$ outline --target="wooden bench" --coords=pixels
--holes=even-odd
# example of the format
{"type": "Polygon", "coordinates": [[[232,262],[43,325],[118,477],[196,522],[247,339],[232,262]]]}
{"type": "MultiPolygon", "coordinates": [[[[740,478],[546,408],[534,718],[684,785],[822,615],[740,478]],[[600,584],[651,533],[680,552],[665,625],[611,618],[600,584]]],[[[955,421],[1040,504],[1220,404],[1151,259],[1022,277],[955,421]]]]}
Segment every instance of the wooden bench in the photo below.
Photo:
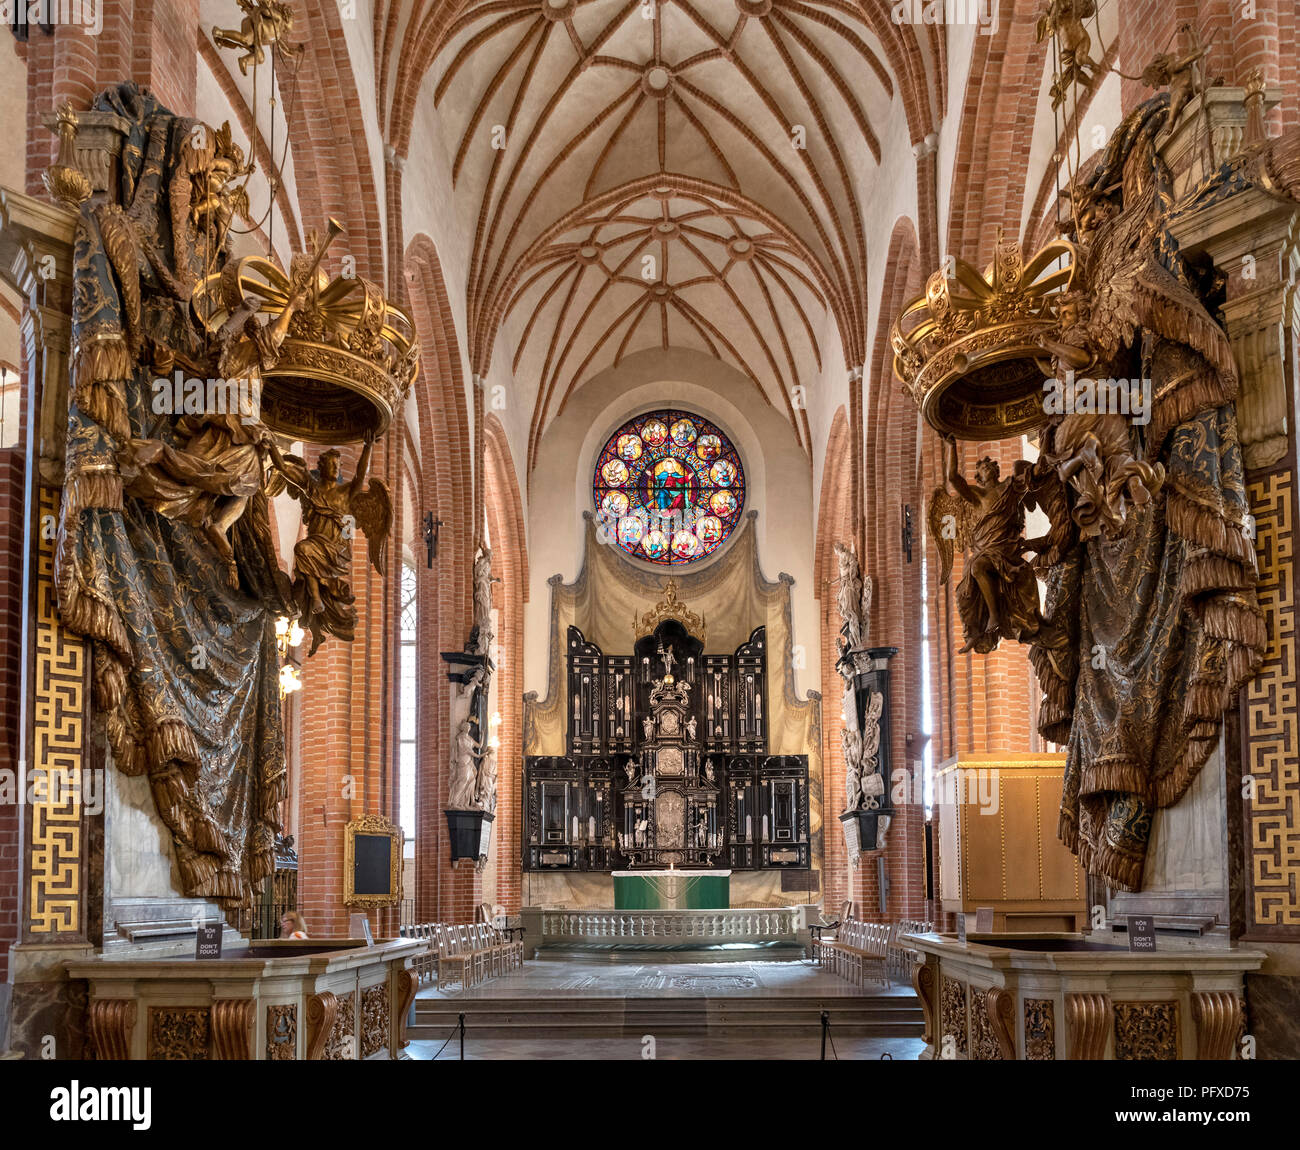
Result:
{"type": "Polygon", "coordinates": [[[840,923],[835,940],[823,943],[823,951],[827,957],[830,969],[836,974],[860,985],[864,985],[869,977],[889,985],[888,958],[890,945],[897,929],[896,925],[851,921],[840,923]]]}

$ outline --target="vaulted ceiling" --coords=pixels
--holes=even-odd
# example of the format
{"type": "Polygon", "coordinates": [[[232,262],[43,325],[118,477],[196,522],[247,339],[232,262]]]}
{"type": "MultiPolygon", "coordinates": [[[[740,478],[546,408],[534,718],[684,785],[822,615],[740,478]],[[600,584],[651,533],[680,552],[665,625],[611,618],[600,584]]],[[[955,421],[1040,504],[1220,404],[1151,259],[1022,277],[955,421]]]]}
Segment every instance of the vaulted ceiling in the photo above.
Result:
{"type": "MultiPolygon", "coordinates": [[[[474,228],[468,287],[471,358],[482,373],[503,330],[518,384],[534,391],[530,462],[538,438],[577,386],[627,355],[652,347],[688,347],[708,352],[746,374],[763,400],[786,413],[805,444],[809,433],[797,388],[809,386],[823,366],[828,315],[838,330],[847,366],[863,362],[869,199],[890,115],[907,115],[912,137],[924,136],[939,100],[924,77],[941,75],[942,53],[933,29],[895,26],[878,0],[484,0],[442,10],[435,48],[413,73],[420,84],[432,84],[460,210],[474,228]]],[[[432,16],[419,7],[405,28],[405,40],[428,46],[432,16]]]]}

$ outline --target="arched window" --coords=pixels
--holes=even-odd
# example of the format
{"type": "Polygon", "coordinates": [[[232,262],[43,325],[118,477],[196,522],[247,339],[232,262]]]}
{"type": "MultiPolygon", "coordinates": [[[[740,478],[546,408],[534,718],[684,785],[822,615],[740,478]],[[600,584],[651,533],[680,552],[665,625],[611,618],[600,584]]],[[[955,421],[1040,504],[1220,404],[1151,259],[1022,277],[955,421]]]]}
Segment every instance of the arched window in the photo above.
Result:
{"type": "Polygon", "coordinates": [[[597,460],[593,481],[595,503],[604,533],[631,557],[659,565],[681,566],[705,558],[723,544],[740,521],[745,499],[745,476],[738,452],[727,436],[708,420],[687,411],[665,409],[645,413],[625,423],[610,437],[597,460]]]}
{"type": "Polygon", "coordinates": [[[417,637],[416,572],[414,566],[404,562],[401,569],[400,603],[399,688],[399,820],[408,844],[414,841],[416,824],[415,815],[417,704],[417,637]]]}

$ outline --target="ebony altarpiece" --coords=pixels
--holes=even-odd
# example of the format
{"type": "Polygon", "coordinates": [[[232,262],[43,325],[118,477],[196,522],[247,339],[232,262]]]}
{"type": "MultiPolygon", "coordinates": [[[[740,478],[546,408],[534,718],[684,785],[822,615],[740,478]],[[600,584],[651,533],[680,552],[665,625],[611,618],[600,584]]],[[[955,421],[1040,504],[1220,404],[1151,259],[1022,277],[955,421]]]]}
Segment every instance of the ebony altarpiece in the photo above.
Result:
{"type": "Polygon", "coordinates": [[[527,756],[524,775],[523,864],[526,870],[612,871],[632,867],[728,867],[733,870],[808,869],[810,860],[807,756],[769,755],[766,691],[767,634],[761,626],[731,654],[705,654],[704,644],[675,619],[667,619],[636,641],[632,654],[606,654],[572,625],[567,634],[567,756],[527,756]]]}

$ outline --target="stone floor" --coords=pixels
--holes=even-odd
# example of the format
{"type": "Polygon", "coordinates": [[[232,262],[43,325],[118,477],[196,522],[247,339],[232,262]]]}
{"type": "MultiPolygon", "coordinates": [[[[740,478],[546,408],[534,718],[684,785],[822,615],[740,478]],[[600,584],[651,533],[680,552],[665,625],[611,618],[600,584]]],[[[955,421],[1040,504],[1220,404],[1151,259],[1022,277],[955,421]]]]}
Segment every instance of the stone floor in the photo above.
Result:
{"type": "MultiPolygon", "coordinates": [[[[431,1007],[437,1001],[444,1012],[454,1004],[533,1001],[533,1010],[547,1002],[559,1013],[573,1000],[628,999],[716,1003],[720,1000],[770,1003],[773,1009],[812,1003],[811,1025],[799,1035],[714,1033],[705,1033],[590,1036],[537,1033],[512,1037],[476,1035],[467,1029],[464,1057],[468,1060],[641,1060],[650,1048],[654,1058],[673,1060],[814,1060],[821,1057],[821,1041],[815,1018],[818,1001],[848,1006],[850,1001],[913,995],[911,987],[898,984],[856,986],[807,962],[662,963],[626,964],[574,961],[529,961],[523,969],[466,990],[422,988],[417,997],[431,1007]]],[[[919,1038],[836,1036],[833,1024],[826,1058],[915,1060],[924,1048],[919,1038]]],[[[444,1036],[410,1042],[408,1054],[414,1060],[455,1059],[461,1056],[453,1022],[444,1036]]]]}
{"type": "Polygon", "coordinates": [[[467,1001],[517,997],[521,995],[593,997],[729,997],[754,998],[807,997],[854,998],[883,995],[912,995],[912,988],[898,983],[857,986],[809,962],[738,962],[617,964],[575,961],[529,961],[518,971],[485,982],[467,990],[454,989],[439,991],[427,986],[419,991],[417,999],[437,998],[467,1001]]]}

